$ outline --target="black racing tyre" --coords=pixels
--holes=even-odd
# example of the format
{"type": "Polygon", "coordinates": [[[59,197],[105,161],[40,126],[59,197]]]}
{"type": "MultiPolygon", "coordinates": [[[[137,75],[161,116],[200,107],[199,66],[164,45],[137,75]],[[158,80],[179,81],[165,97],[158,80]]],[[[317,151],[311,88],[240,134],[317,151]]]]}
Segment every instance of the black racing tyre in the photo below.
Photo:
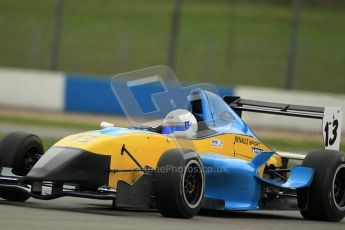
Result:
{"type": "Polygon", "coordinates": [[[191,218],[198,213],[202,205],[205,187],[205,177],[202,163],[198,154],[191,150],[174,149],[166,151],[160,158],[155,173],[154,187],[157,205],[159,210],[163,216],[177,218],[191,218]]]}
{"type": "Polygon", "coordinates": [[[309,188],[298,189],[297,194],[298,202],[301,214],[305,219],[314,220],[319,220],[337,222],[342,220],[345,216],[345,155],[344,153],[332,150],[322,150],[309,153],[304,160],[302,164],[304,166],[314,168],[314,176],[313,181],[309,188]]]}
{"type": "MultiPolygon", "coordinates": [[[[43,146],[40,138],[33,134],[22,132],[13,132],[8,134],[1,140],[0,145],[0,158],[2,167],[12,168],[12,173],[19,176],[26,176],[28,173],[43,154],[44,152],[43,146]]],[[[19,201],[21,202],[27,200],[30,196],[26,194],[17,194],[12,192],[8,192],[4,190],[0,190],[0,197],[12,201],[19,201]]]]}

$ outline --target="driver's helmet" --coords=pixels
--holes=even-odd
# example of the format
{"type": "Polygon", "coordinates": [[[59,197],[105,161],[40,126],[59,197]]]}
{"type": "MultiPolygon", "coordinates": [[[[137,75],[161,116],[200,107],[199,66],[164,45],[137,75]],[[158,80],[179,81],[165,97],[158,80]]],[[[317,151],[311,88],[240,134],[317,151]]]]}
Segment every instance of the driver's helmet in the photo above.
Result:
{"type": "Polygon", "coordinates": [[[167,134],[176,137],[191,139],[195,138],[198,128],[197,121],[193,114],[187,110],[183,109],[176,109],[167,114],[164,120],[164,122],[162,126],[162,134],[167,134]]]}

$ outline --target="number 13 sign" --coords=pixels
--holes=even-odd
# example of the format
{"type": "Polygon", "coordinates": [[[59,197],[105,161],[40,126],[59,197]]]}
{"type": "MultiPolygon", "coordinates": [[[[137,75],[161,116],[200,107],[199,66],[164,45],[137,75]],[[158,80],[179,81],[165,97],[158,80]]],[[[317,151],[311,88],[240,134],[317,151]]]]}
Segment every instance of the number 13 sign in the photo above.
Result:
{"type": "Polygon", "coordinates": [[[343,113],[341,109],[338,107],[325,107],[323,121],[323,134],[325,149],[338,150],[340,145],[342,128],[342,117],[343,113]]]}

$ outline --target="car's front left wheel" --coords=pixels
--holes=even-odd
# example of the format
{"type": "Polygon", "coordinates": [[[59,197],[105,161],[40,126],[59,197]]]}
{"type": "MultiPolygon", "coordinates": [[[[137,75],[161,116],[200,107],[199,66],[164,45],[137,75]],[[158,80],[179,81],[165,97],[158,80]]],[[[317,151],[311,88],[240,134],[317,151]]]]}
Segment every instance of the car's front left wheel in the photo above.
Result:
{"type": "MultiPolygon", "coordinates": [[[[22,132],[13,132],[6,135],[0,142],[0,158],[2,167],[6,167],[12,171],[10,172],[18,176],[26,176],[39,159],[44,153],[44,149],[41,141],[39,137],[33,134],[22,132]]],[[[30,198],[30,195],[23,193],[19,191],[14,191],[10,189],[2,188],[0,191],[0,197],[1,197],[7,200],[14,201],[22,202],[30,198]]]]}

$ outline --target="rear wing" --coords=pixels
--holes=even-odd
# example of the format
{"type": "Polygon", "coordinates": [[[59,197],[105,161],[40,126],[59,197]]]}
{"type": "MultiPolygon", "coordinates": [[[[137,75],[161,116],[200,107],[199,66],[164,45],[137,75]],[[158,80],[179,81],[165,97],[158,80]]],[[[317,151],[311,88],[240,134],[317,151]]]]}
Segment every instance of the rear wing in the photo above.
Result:
{"type": "Polygon", "coordinates": [[[239,97],[235,96],[225,96],[224,101],[241,117],[243,111],[250,112],[262,113],[287,116],[307,118],[312,119],[318,119],[322,120],[322,127],[323,137],[325,149],[339,150],[340,143],[341,139],[342,123],[342,117],[343,113],[340,107],[324,107],[306,106],[289,104],[269,102],[260,101],[243,99],[239,97]]]}

